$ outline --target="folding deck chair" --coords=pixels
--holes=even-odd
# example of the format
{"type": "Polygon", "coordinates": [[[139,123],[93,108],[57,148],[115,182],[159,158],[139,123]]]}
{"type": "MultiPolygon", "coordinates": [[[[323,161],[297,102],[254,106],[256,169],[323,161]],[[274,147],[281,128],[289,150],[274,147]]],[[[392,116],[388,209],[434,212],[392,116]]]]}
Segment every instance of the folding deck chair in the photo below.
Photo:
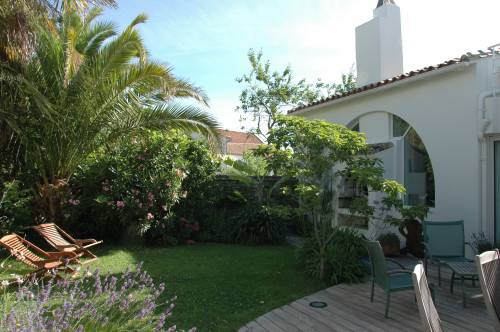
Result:
{"type": "Polygon", "coordinates": [[[434,304],[432,293],[429,287],[422,263],[416,265],[412,274],[412,278],[416,296],[416,299],[422,323],[425,331],[428,332],[442,332],[441,320],[434,304]]]}
{"type": "Polygon", "coordinates": [[[488,251],[476,256],[476,264],[484,300],[489,314],[492,320],[496,332],[500,332],[500,253],[498,249],[493,251],[488,251]]]}
{"type": "Polygon", "coordinates": [[[97,256],[87,249],[89,248],[102,243],[104,241],[98,241],[94,239],[76,239],[63,230],[54,223],[46,223],[31,227],[39,234],[54,248],[62,252],[74,252],[78,254],[82,254],[90,259],[84,261],[83,264],[86,264],[97,259],[97,256]]]}
{"type": "Polygon", "coordinates": [[[73,273],[76,271],[67,265],[72,262],[77,262],[80,256],[74,252],[46,252],[30,242],[16,234],[10,234],[0,238],[0,245],[6,248],[16,259],[29,266],[36,269],[36,270],[27,274],[25,278],[29,279],[33,277],[37,278],[46,274],[51,270],[69,273],[73,273]]]}

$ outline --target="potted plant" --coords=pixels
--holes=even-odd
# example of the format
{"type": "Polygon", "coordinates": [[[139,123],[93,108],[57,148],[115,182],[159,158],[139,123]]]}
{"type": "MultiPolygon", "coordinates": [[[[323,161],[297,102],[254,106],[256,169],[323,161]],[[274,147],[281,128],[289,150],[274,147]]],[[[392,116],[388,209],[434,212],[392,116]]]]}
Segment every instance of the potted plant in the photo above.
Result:
{"type": "Polygon", "coordinates": [[[396,205],[396,209],[399,213],[401,217],[399,218],[391,218],[391,223],[397,225],[400,233],[406,240],[406,244],[405,251],[410,253],[414,256],[420,258],[424,258],[425,254],[423,242],[423,231],[422,222],[428,214],[428,208],[424,206],[417,206],[405,207],[401,205],[396,205]]]}
{"type": "Polygon", "coordinates": [[[390,232],[389,233],[385,233],[380,235],[377,239],[380,243],[382,247],[385,256],[396,256],[400,254],[400,240],[398,236],[394,233],[390,232]]]}
{"type": "Polygon", "coordinates": [[[495,249],[492,243],[488,240],[483,232],[479,232],[481,233],[473,233],[471,237],[471,244],[472,248],[476,251],[477,254],[481,254],[487,251],[495,249]]]}

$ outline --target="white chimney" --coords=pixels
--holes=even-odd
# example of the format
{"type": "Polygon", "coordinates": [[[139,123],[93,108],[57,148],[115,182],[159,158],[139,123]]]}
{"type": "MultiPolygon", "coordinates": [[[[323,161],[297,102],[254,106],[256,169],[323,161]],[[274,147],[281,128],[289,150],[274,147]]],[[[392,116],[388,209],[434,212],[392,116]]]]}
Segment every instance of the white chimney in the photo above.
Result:
{"type": "Polygon", "coordinates": [[[377,7],[373,13],[374,18],[366,23],[356,28],[356,50],[357,76],[358,86],[362,86],[373,83],[399,75],[403,73],[403,59],[402,44],[401,21],[400,10],[393,0],[379,0],[377,7]]]}

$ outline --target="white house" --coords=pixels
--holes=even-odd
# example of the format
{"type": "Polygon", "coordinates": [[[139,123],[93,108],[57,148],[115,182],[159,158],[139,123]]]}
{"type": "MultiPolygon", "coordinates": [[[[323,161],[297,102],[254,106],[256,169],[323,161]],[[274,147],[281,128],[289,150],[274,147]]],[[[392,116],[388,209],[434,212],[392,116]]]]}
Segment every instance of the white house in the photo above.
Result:
{"type": "Polygon", "coordinates": [[[228,157],[234,160],[239,160],[243,159],[245,152],[253,150],[259,147],[263,142],[255,134],[244,132],[235,131],[227,130],[218,130],[221,137],[222,154],[226,157],[228,157]]]}
{"type": "Polygon", "coordinates": [[[407,192],[405,199],[408,205],[421,203],[430,206],[429,220],[439,221],[454,220],[464,220],[467,240],[472,233],[484,232],[490,240],[500,241],[500,56],[497,45],[477,54],[467,53],[459,58],[451,59],[442,63],[404,74],[401,31],[400,10],[393,0],[379,0],[373,19],[356,29],[356,55],[359,88],[352,92],[333,96],[290,112],[291,114],[312,119],[321,119],[345,125],[366,134],[368,144],[384,143],[385,149],[376,154],[384,161],[386,177],[398,180],[406,186],[407,192]]]}

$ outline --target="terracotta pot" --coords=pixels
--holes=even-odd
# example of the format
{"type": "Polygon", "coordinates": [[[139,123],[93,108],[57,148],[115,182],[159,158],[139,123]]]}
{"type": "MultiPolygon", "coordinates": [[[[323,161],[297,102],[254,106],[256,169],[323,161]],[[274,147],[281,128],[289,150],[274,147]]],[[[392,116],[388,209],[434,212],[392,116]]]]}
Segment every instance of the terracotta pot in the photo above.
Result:
{"type": "Polygon", "coordinates": [[[393,244],[381,243],[382,248],[385,256],[398,256],[400,253],[400,246],[396,244],[393,244]]]}
{"type": "Polygon", "coordinates": [[[425,256],[423,241],[423,235],[422,224],[417,220],[404,220],[399,227],[399,231],[402,236],[406,238],[406,251],[410,253],[414,256],[418,258],[424,258],[425,256]]]}

